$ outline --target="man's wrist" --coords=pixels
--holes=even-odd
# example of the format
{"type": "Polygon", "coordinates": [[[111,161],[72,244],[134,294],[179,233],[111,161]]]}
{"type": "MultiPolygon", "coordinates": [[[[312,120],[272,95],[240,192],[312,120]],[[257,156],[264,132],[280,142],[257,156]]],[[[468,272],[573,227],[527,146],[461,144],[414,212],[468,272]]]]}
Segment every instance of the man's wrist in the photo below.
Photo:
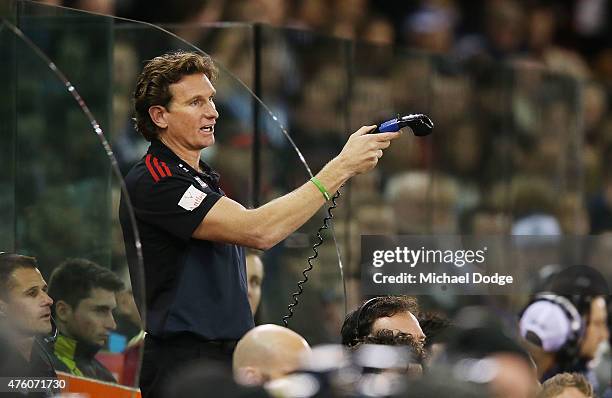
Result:
{"type": "Polygon", "coordinates": [[[344,160],[339,156],[334,157],[325,167],[327,169],[335,176],[340,179],[340,185],[352,177],[355,173],[351,173],[345,165],[344,160]]]}
{"type": "Polygon", "coordinates": [[[327,190],[323,183],[319,181],[317,177],[312,177],[310,180],[319,190],[322,194],[326,201],[328,201],[331,199],[331,195],[327,190]]]}

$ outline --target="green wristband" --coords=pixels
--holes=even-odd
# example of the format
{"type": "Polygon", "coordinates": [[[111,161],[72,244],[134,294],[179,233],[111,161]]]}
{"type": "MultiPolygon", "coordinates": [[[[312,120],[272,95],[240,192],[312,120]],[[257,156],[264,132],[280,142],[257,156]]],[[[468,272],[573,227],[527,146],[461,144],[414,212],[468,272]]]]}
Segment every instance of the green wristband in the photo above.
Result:
{"type": "Polygon", "coordinates": [[[312,177],[310,180],[319,190],[323,195],[327,202],[328,201],[329,201],[331,197],[331,196],[325,187],[316,177],[312,177]]]}

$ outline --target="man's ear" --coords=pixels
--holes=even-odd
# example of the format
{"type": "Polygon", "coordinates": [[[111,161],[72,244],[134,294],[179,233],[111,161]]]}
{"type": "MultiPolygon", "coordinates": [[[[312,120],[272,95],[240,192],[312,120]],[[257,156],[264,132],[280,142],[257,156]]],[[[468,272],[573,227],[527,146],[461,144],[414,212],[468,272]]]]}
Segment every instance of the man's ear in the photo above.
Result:
{"type": "Polygon", "coordinates": [[[72,308],[69,304],[62,300],[59,300],[54,304],[55,308],[55,317],[57,320],[64,321],[72,314],[72,308]]]}
{"type": "Polygon", "coordinates": [[[248,366],[237,369],[234,376],[235,380],[238,384],[249,386],[257,386],[262,385],[265,381],[263,375],[259,369],[254,367],[248,366]]]}
{"type": "Polygon", "coordinates": [[[168,124],[166,120],[166,115],[167,111],[165,107],[160,105],[155,105],[150,107],[148,111],[151,119],[155,125],[162,129],[168,128],[168,124]]]}

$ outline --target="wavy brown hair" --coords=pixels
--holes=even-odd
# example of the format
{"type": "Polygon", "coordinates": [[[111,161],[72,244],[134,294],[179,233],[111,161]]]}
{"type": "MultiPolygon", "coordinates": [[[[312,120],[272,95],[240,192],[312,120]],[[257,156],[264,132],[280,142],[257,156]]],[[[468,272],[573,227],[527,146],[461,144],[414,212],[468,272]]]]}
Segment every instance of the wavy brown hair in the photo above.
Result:
{"type": "Polygon", "coordinates": [[[553,398],[563,393],[566,388],[570,388],[572,387],[578,389],[581,393],[590,398],[594,396],[594,392],[592,386],[584,375],[577,373],[560,373],[545,381],[542,386],[542,389],[537,396],[537,398],[553,398]]]}
{"type": "Polygon", "coordinates": [[[376,320],[383,317],[391,317],[399,313],[406,312],[410,312],[416,316],[419,312],[417,299],[409,296],[382,296],[366,302],[346,316],[341,329],[342,345],[351,346],[359,342],[359,339],[370,334],[373,325],[376,320]]]}
{"type": "Polygon", "coordinates": [[[159,129],[151,119],[149,113],[149,108],[156,105],[167,107],[172,98],[169,86],[180,81],[185,76],[194,74],[203,73],[213,82],[217,76],[217,70],[210,56],[197,53],[180,51],[161,55],[147,62],[138,78],[133,98],[135,111],[135,129],[150,142],[159,135],[159,129]]]}

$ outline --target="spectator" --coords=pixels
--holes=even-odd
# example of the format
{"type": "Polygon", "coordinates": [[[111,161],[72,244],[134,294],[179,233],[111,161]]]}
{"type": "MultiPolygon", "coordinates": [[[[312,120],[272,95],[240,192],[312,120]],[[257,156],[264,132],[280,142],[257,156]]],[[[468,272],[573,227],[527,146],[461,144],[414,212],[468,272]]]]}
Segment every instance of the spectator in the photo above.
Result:
{"type": "Polygon", "coordinates": [[[593,398],[593,389],[586,378],[582,375],[577,373],[559,373],[542,384],[542,389],[536,398],[593,398]]]}
{"type": "Polygon", "coordinates": [[[392,23],[384,16],[371,15],[361,35],[361,39],[364,41],[381,46],[386,46],[391,47],[395,41],[395,32],[392,23]]]}
{"type": "Polygon", "coordinates": [[[435,53],[447,53],[453,46],[455,17],[453,10],[448,8],[433,6],[425,6],[408,16],[405,20],[402,28],[404,40],[412,47],[435,53]]]}
{"type": "MultiPolygon", "coordinates": [[[[543,381],[561,372],[576,372],[585,374],[593,384],[595,379],[588,366],[589,362],[595,359],[600,349],[600,345],[605,344],[609,337],[609,332],[607,324],[607,308],[604,296],[600,295],[574,295],[566,288],[560,288],[564,295],[556,294],[542,294],[536,295],[533,301],[529,304],[521,315],[520,324],[521,335],[526,339],[528,348],[537,365],[538,377],[543,381]]],[[[582,283],[588,279],[587,274],[580,277],[575,277],[575,281],[582,283]]]]}
{"type": "Polygon", "coordinates": [[[384,296],[380,297],[376,297],[365,302],[358,308],[348,314],[345,319],[341,330],[342,338],[342,344],[346,346],[351,347],[363,341],[369,336],[373,336],[381,330],[389,330],[411,335],[413,339],[423,346],[425,340],[425,336],[415,315],[418,311],[417,303],[415,299],[407,296],[384,296]]]}
{"type": "Polygon", "coordinates": [[[588,66],[578,53],[570,49],[557,46],[554,42],[555,34],[558,28],[557,23],[560,19],[556,10],[557,4],[550,2],[536,2],[535,6],[530,7],[527,17],[527,45],[531,55],[541,62],[548,69],[566,74],[571,75],[577,78],[586,78],[589,74],[588,66]]]}
{"type": "Polygon", "coordinates": [[[238,343],[233,355],[233,365],[234,377],[238,383],[246,385],[262,385],[269,381],[277,379],[298,369],[300,365],[302,356],[310,354],[311,348],[303,337],[287,328],[271,324],[256,327],[249,331],[238,343]]]}
{"type": "Polygon", "coordinates": [[[349,39],[357,39],[359,27],[368,22],[369,22],[369,5],[367,1],[363,0],[336,0],[328,3],[332,8],[334,16],[330,26],[331,32],[334,36],[349,39]]]}
{"type": "Polygon", "coordinates": [[[590,222],[591,234],[599,234],[606,231],[612,231],[612,149],[612,145],[608,145],[603,151],[602,160],[603,180],[599,191],[590,201],[588,207],[590,222]]]}
{"type": "Polygon", "coordinates": [[[258,309],[261,297],[261,288],[264,275],[264,267],[259,252],[252,249],[247,250],[246,259],[247,284],[248,290],[248,299],[252,314],[254,317],[258,309]]]}
{"type": "Polygon", "coordinates": [[[462,58],[473,59],[507,59],[518,55],[524,52],[525,26],[525,20],[524,11],[519,1],[513,0],[495,0],[486,2],[485,19],[484,17],[485,33],[482,35],[470,35],[460,40],[457,46],[457,52],[462,58]]]}
{"type": "MultiPolygon", "coordinates": [[[[47,336],[52,332],[51,313],[52,300],[47,293],[47,285],[38,269],[36,260],[32,257],[15,254],[0,252],[0,376],[4,377],[51,378],[57,378],[50,356],[47,352],[40,338],[47,336]]],[[[59,392],[51,389],[45,393],[32,393],[24,395],[30,397],[41,396],[59,392]]]]}
{"type": "Polygon", "coordinates": [[[53,311],[59,332],[54,348],[54,362],[57,369],[74,375],[87,377],[115,383],[115,377],[95,357],[98,351],[106,345],[111,331],[116,329],[116,325],[112,312],[117,306],[115,294],[123,290],[124,286],[121,280],[111,271],[85,259],[68,259],[54,270],[51,276],[49,286],[49,293],[55,300],[53,311]]]}
{"type": "Polygon", "coordinates": [[[440,173],[433,178],[427,172],[419,170],[399,173],[390,178],[385,189],[385,198],[394,210],[398,233],[405,234],[440,233],[446,233],[451,234],[456,232],[458,227],[458,220],[455,214],[455,210],[458,194],[458,185],[455,179],[440,173]]]}
{"type": "Polygon", "coordinates": [[[480,236],[495,235],[505,235],[510,229],[510,217],[500,209],[494,206],[483,204],[467,210],[461,214],[460,221],[460,229],[463,234],[468,235],[480,236]]]}

